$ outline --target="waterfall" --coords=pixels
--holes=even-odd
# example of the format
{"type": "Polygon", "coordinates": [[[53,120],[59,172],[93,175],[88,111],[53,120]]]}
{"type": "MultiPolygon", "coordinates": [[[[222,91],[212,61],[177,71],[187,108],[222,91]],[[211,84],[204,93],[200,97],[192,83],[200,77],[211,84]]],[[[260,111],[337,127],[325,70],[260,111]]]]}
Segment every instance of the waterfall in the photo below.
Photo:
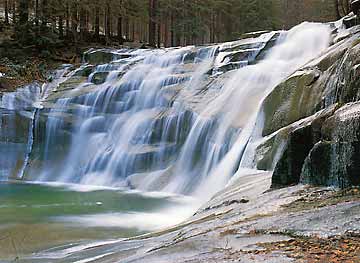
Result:
{"type": "MultiPolygon", "coordinates": [[[[224,85],[222,94],[204,111],[206,116],[206,112],[213,110],[221,112],[221,120],[222,126],[217,132],[217,139],[220,145],[224,142],[223,132],[235,123],[240,127],[241,132],[238,136],[226,155],[218,163],[215,168],[211,170],[203,181],[198,187],[198,195],[205,199],[210,197],[226,185],[234,174],[235,175],[232,181],[243,174],[249,174],[249,169],[254,169],[253,163],[248,161],[254,158],[254,153],[253,148],[257,145],[257,141],[261,140],[262,126],[262,115],[259,111],[262,102],[271,91],[279,84],[294,72],[306,63],[319,56],[322,52],[326,50],[330,44],[330,30],[328,26],[321,24],[303,23],[287,32],[283,32],[276,45],[262,62],[239,70],[234,77],[224,85]]],[[[207,159],[212,159],[213,153],[209,151],[207,159]]],[[[191,140],[198,140],[195,137],[191,140]]]]}
{"type": "Polygon", "coordinates": [[[162,191],[195,195],[208,198],[226,185],[234,174],[240,175],[239,168],[251,168],[247,159],[251,159],[251,148],[255,141],[260,139],[261,117],[259,110],[261,103],[273,88],[304,64],[317,56],[328,47],[330,40],[330,29],[326,24],[304,23],[287,32],[276,32],[266,33],[258,37],[213,46],[174,48],[154,50],[136,50],[124,49],[113,51],[113,58],[111,62],[91,68],[91,74],[83,74],[92,65],[84,64],[79,68],[56,77],[51,87],[43,90],[42,96],[33,103],[39,110],[39,114],[34,114],[38,120],[35,134],[37,144],[31,147],[34,164],[25,169],[25,178],[29,180],[62,182],[79,184],[137,188],[147,191],[162,191]],[[275,48],[268,43],[276,41],[275,48]]]}

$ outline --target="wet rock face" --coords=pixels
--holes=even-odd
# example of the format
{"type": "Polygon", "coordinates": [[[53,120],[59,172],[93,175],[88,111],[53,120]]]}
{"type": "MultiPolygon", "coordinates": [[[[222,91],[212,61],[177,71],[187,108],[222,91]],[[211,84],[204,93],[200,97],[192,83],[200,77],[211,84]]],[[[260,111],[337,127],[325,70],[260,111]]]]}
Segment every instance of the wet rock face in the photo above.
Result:
{"type": "Polygon", "coordinates": [[[90,51],[84,54],[84,59],[87,63],[95,65],[108,63],[112,61],[114,56],[113,53],[109,52],[109,50],[98,50],[94,51],[90,51]]]}
{"type": "Polygon", "coordinates": [[[360,27],[355,27],[348,31],[348,37],[344,39],[330,48],[328,52],[318,59],[310,62],[287,79],[276,87],[265,100],[262,106],[262,111],[264,115],[264,121],[263,136],[267,136],[303,118],[309,117],[320,110],[328,107],[338,102],[343,103],[353,102],[360,99],[360,92],[359,88],[360,80],[360,40],[360,27]]]}
{"type": "Polygon", "coordinates": [[[106,81],[106,77],[108,76],[109,72],[96,72],[92,77],[91,82],[97,85],[102,84],[106,81]]]}
{"type": "Polygon", "coordinates": [[[334,36],[334,44],[320,57],[310,62],[276,87],[263,102],[262,109],[262,115],[259,121],[263,123],[262,135],[267,137],[266,141],[257,147],[257,169],[273,169],[272,187],[286,186],[298,183],[344,187],[360,184],[360,146],[359,142],[360,134],[360,67],[360,27],[356,26],[334,36]]]}
{"type": "Polygon", "coordinates": [[[275,167],[272,182],[272,187],[279,187],[299,183],[305,161],[305,160],[316,143],[322,139],[321,131],[323,124],[328,118],[334,114],[337,106],[335,105],[327,109],[322,111],[314,115],[310,120],[298,125],[290,126],[286,131],[288,134],[286,138],[287,143],[284,148],[283,153],[275,167]]]}
{"type": "Polygon", "coordinates": [[[320,72],[316,69],[309,69],[295,74],[275,88],[273,92],[267,97],[264,103],[263,110],[265,116],[265,120],[263,132],[263,136],[268,135],[304,117],[312,115],[315,111],[319,99],[318,96],[320,95],[315,92],[316,87],[312,86],[320,76],[320,72]]]}
{"type": "Polygon", "coordinates": [[[351,3],[351,8],[354,13],[358,15],[360,15],[360,0],[352,0],[351,3]]]}
{"type": "Polygon", "coordinates": [[[333,185],[343,187],[360,184],[360,115],[360,102],[355,103],[350,103],[337,110],[334,115],[326,120],[322,128],[322,137],[323,141],[312,150],[307,159],[304,166],[301,181],[308,183],[319,185],[333,185]],[[325,164],[329,166],[325,170],[325,164]]]}
{"type": "Polygon", "coordinates": [[[332,142],[322,141],[317,143],[311,151],[306,159],[301,176],[300,182],[307,184],[316,185],[320,186],[325,185],[334,186],[343,188],[360,184],[360,157],[360,146],[359,142],[332,142]]]}
{"type": "Polygon", "coordinates": [[[358,15],[355,15],[351,13],[351,14],[348,15],[344,17],[343,22],[346,28],[350,28],[358,24],[359,23],[358,20],[358,15]]]}
{"type": "Polygon", "coordinates": [[[290,185],[298,183],[300,176],[304,160],[308,154],[312,147],[313,143],[313,135],[312,131],[311,126],[301,127],[302,128],[297,129],[290,134],[290,138],[287,145],[282,157],[276,165],[272,179],[272,186],[275,187],[285,185],[290,185]]]}
{"type": "Polygon", "coordinates": [[[313,119],[310,125],[305,126],[298,128],[290,133],[288,142],[283,154],[275,168],[272,180],[272,187],[285,186],[301,182],[306,184],[317,185],[335,186],[343,188],[360,184],[360,102],[346,104],[335,112],[328,111],[313,119]]]}

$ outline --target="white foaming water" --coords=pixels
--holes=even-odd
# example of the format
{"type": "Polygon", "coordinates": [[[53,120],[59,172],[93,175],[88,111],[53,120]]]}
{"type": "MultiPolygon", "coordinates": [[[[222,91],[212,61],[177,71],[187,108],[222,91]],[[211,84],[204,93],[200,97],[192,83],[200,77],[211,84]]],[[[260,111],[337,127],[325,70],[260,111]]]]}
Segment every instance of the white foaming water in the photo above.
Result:
{"type": "MultiPolygon", "coordinates": [[[[241,176],[243,171],[239,167],[250,168],[247,159],[251,159],[251,145],[260,138],[262,127],[258,115],[261,103],[273,88],[308,61],[316,57],[328,47],[330,40],[330,27],[320,24],[304,23],[287,32],[281,32],[277,45],[268,52],[264,59],[248,66],[274,37],[275,33],[264,34],[260,38],[201,48],[190,47],[161,50],[121,50],[116,53],[111,63],[97,66],[88,78],[56,92],[55,104],[50,110],[42,109],[42,113],[47,117],[45,134],[39,159],[43,161],[41,166],[27,168],[26,173],[37,180],[115,187],[132,187],[147,191],[160,191],[192,195],[196,198],[191,205],[184,205],[184,212],[178,213],[179,207],[166,209],[152,213],[122,214],[123,222],[106,214],[78,219],[83,223],[96,226],[97,221],[109,220],[109,224],[125,225],[131,223],[142,229],[155,229],[177,223],[190,216],[201,204],[226,185],[233,175],[241,176]],[[246,58],[235,65],[238,69],[222,74],[221,68],[230,63],[234,48],[246,58]],[[103,84],[90,83],[102,73],[103,84]],[[161,218],[165,214],[172,215],[173,220],[161,218]],[[146,220],[157,224],[143,224],[146,220]]],[[[47,92],[43,99],[43,106],[51,100],[52,92],[47,92]]],[[[82,69],[70,73],[69,77],[73,76],[82,69]]]]}
{"type": "MultiPolygon", "coordinates": [[[[53,150],[59,142],[58,138],[70,133],[70,147],[64,153],[61,172],[51,162],[43,167],[40,179],[46,181],[60,181],[90,185],[123,186],[135,184],[132,178],[137,177],[136,187],[180,193],[196,193],[207,198],[222,188],[236,171],[250,137],[255,134],[253,130],[259,106],[268,93],[285,78],[302,65],[320,54],[329,44],[330,30],[327,25],[304,23],[289,31],[281,33],[279,42],[261,62],[241,68],[220,83],[216,83],[216,76],[209,76],[209,71],[225,63],[228,56],[228,49],[237,46],[237,42],[203,48],[186,47],[179,49],[131,51],[122,50],[119,54],[126,52],[126,59],[118,59],[109,64],[97,66],[86,82],[80,84],[64,97],[57,100],[56,105],[48,114],[44,160],[59,159],[52,156],[60,153],[53,150]],[[105,73],[104,83],[96,86],[89,82],[98,73],[105,73]]],[[[241,52],[248,52],[247,58],[255,58],[259,50],[259,42],[263,47],[274,36],[274,32],[249,41],[241,52]]]]}
{"type": "MultiPolygon", "coordinates": [[[[247,153],[243,154],[245,150],[249,145],[250,140],[255,141],[260,139],[262,127],[261,120],[256,127],[257,115],[262,102],[271,91],[282,81],[300,67],[314,58],[320,55],[330,45],[330,28],[322,24],[304,23],[295,27],[288,32],[284,32],[278,44],[271,51],[263,61],[256,65],[251,66],[238,70],[237,74],[224,87],[223,92],[205,112],[212,110],[221,112],[222,124],[222,129],[227,129],[235,123],[240,127],[242,131],[233,146],[217,166],[216,168],[212,170],[198,188],[197,194],[202,198],[207,199],[222,188],[230,179],[236,170],[235,177],[241,176],[242,172],[242,168],[251,168],[244,164],[239,166],[240,161],[251,157],[247,156],[247,153]]],[[[224,140],[223,133],[220,129],[218,139],[220,142],[224,140]]],[[[213,158],[211,153],[209,158],[213,158]]]]}

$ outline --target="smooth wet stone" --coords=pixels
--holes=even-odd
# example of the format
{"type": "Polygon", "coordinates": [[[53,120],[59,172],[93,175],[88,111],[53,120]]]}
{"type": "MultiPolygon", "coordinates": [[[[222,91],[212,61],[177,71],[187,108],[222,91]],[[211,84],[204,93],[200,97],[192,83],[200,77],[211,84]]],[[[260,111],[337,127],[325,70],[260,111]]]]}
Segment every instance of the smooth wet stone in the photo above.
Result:
{"type": "Polygon", "coordinates": [[[358,100],[360,97],[358,86],[360,82],[360,77],[358,67],[360,63],[360,43],[358,39],[360,35],[356,30],[348,30],[350,36],[331,47],[327,52],[318,58],[310,62],[276,87],[263,102],[262,111],[265,115],[264,122],[263,136],[266,136],[301,119],[312,115],[316,112],[338,102],[345,103],[358,100]]]}
{"type": "Polygon", "coordinates": [[[323,141],[316,145],[307,158],[301,177],[303,182],[315,184],[332,185],[340,187],[346,187],[360,184],[360,109],[360,103],[349,103],[336,111],[333,116],[326,120],[321,130],[323,141]]]}
{"type": "Polygon", "coordinates": [[[358,19],[357,15],[354,15],[355,11],[354,13],[347,15],[349,16],[344,17],[343,22],[346,28],[350,28],[358,24],[358,19]]]}
{"type": "Polygon", "coordinates": [[[106,79],[109,74],[109,72],[95,72],[92,77],[91,82],[97,85],[102,84],[106,81],[106,79]]]}
{"type": "Polygon", "coordinates": [[[340,108],[336,106],[331,109],[321,113],[311,121],[311,123],[296,129],[290,133],[283,153],[275,168],[272,179],[272,187],[285,186],[301,182],[306,184],[317,185],[334,186],[342,188],[360,184],[360,141],[360,108],[359,103],[350,103],[340,108]]]}
{"type": "Polygon", "coordinates": [[[103,64],[108,63],[112,61],[114,57],[114,55],[110,50],[104,49],[102,50],[100,50],[90,51],[84,54],[84,59],[87,63],[95,65],[103,64]]]}
{"type": "MultiPolygon", "coordinates": [[[[290,125],[280,133],[282,140],[281,148],[275,145],[273,146],[277,151],[278,156],[274,156],[274,154],[268,153],[271,161],[276,164],[273,174],[272,181],[272,187],[281,187],[299,183],[304,163],[307,156],[316,143],[321,140],[322,136],[321,131],[323,124],[329,117],[333,115],[338,106],[339,105],[333,105],[327,109],[319,112],[297,124],[290,125]],[[280,152],[281,155],[278,158],[280,152]]],[[[278,133],[275,138],[279,137],[278,133]]],[[[274,150],[271,147],[270,150],[274,150]]]]}
{"type": "Polygon", "coordinates": [[[268,135],[292,123],[315,113],[316,106],[320,98],[319,94],[314,94],[315,90],[311,86],[318,80],[320,73],[315,69],[312,69],[304,71],[300,71],[296,73],[284,82],[275,88],[265,100],[263,104],[263,111],[265,115],[265,120],[263,132],[263,136],[268,135]]]}
{"type": "Polygon", "coordinates": [[[334,186],[344,188],[355,185],[360,185],[360,142],[333,142],[323,141],[316,144],[309,154],[305,161],[300,181],[305,184],[317,185],[334,186]]]}
{"type": "Polygon", "coordinates": [[[87,77],[92,73],[95,68],[95,66],[91,65],[87,65],[83,67],[82,67],[74,73],[74,76],[87,77]]]}
{"type": "Polygon", "coordinates": [[[275,168],[272,178],[272,187],[286,186],[298,183],[303,165],[305,159],[309,152],[312,148],[313,142],[311,126],[306,126],[293,131],[292,132],[289,137],[289,142],[288,140],[287,146],[281,158],[278,162],[275,168]]]}

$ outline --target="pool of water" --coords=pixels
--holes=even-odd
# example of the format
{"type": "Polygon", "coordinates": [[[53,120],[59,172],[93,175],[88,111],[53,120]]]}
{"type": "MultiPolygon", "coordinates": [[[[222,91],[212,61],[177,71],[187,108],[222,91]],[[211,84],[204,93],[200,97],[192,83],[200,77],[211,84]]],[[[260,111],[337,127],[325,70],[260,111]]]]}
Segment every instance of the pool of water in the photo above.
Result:
{"type": "Polygon", "coordinates": [[[179,223],[191,215],[195,209],[193,199],[186,197],[154,192],[148,193],[124,189],[52,183],[32,183],[0,182],[0,259],[12,259],[54,247],[98,240],[106,240],[124,238],[158,230],[179,223]]]}

